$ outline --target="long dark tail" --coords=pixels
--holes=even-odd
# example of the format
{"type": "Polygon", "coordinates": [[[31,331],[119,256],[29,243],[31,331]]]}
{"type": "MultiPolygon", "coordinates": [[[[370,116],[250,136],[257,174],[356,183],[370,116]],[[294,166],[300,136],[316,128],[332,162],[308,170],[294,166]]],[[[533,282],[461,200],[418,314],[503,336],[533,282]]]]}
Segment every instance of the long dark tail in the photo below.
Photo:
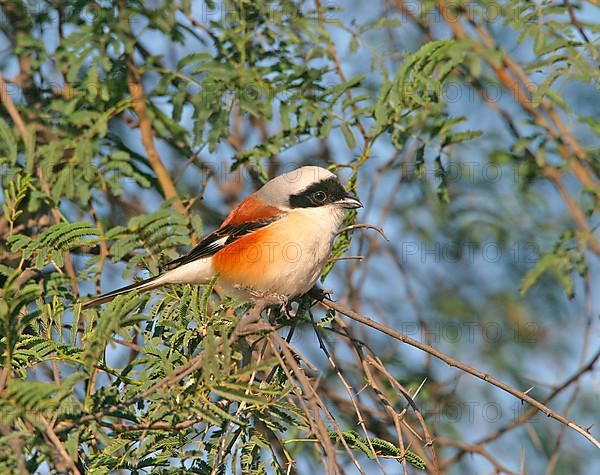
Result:
{"type": "Polygon", "coordinates": [[[124,287],[99,296],[82,304],[82,309],[85,309],[99,305],[112,300],[116,297],[134,290],[148,291],[163,284],[162,280],[158,280],[165,275],[159,275],[124,287]]]}

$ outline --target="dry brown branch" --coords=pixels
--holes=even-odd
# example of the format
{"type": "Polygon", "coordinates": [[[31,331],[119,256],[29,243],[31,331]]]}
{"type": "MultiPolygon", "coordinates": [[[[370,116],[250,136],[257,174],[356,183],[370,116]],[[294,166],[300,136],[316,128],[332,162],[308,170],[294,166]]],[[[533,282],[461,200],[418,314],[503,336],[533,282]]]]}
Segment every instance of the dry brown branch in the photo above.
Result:
{"type": "MultiPolygon", "coordinates": [[[[371,389],[393,422],[398,437],[398,446],[403,454],[407,450],[404,443],[402,425],[407,429],[414,439],[419,440],[414,449],[423,460],[433,473],[439,473],[439,467],[434,453],[432,458],[425,452],[421,446],[422,437],[403,419],[406,409],[398,414],[393,403],[386,395],[384,386],[372,371],[372,360],[377,357],[373,349],[362,340],[358,340],[351,335],[350,330],[342,319],[336,315],[334,322],[340,330],[331,329],[345,338],[349,344],[356,358],[358,367],[362,368],[366,383],[357,393],[357,397],[367,389],[371,389]],[[367,349],[372,356],[365,356],[363,349],[367,349]]],[[[367,426],[371,432],[389,441],[389,436],[380,423],[386,414],[371,415],[373,409],[357,402],[348,403],[352,409],[345,410],[337,397],[337,407],[346,414],[350,410],[360,410],[362,419],[372,422],[367,426]]],[[[401,461],[404,473],[408,473],[407,460],[403,458],[401,461]]],[[[427,428],[422,425],[426,440],[431,441],[427,428]]],[[[414,398],[422,386],[415,393],[414,398]]],[[[432,444],[429,449],[433,451],[432,444]]],[[[420,421],[424,424],[422,417],[420,421]]]]}
{"type": "MultiPolygon", "coordinates": [[[[27,147],[30,141],[25,124],[9,94],[4,81],[2,74],[0,74],[0,99],[6,108],[9,114],[15,123],[23,141],[27,147]]],[[[78,295],[78,290],[76,274],[69,253],[65,251],[64,255],[65,259],[65,268],[71,280],[71,286],[75,294],[78,295]]],[[[46,196],[51,197],[51,193],[50,188],[42,173],[41,167],[37,167],[37,172],[46,196]]],[[[59,211],[56,207],[52,207],[52,212],[55,222],[58,223],[61,221],[61,216],[59,211]]]]}
{"type": "MultiPolygon", "coordinates": [[[[211,473],[211,475],[216,475],[226,453],[226,443],[233,430],[234,425],[227,421],[227,428],[224,434],[220,439],[220,443],[219,450],[215,459],[211,473]]],[[[250,388],[256,378],[257,372],[256,370],[252,372],[245,391],[246,396],[250,393],[250,388]]],[[[243,401],[239,404],[234,417],[239,419],[240,415],[247,405],[247,401],[243,401]]],[[[262,351],[258,355],[256,362],[259,363],[263,360],[266,348],[266,344],[262,347],[262,351]]]]}
{"type": "MultiPolygon", "coordinates": [[[[589,236],[586,241],[594,253],[600,256],[600,244],[592,233],[582,210],[568,192],[565,187],[560,173],[555,168],[548,166],[544,166],[542,172],[549,180],[553,182],[560,194],[577,226],[589,236]]],[[[521,136],[510,114],[498,106],[496,102],[492,101],[484,94],[480,84],[476,82],[477,90],[485,103],[502,117],[513,136],[518,140],[521,136]]],[[[535,160],[534,154],[526,147],[525,152],[530,160],[535,160]]],[[[577,163],[574,167],[577,168],[577,163]]]]}
{"type": "Polygon", "coordinates": [[[383,468],[370,439],[368,430],[367,430],[362,413],[358,406],[353,389],[348,382],[341,369],[336,363],[329,352],[322,338],[318,327],[314,321],[312,314],[310,314],[314,330],[318,340],[320,348],[325,354],[328,361],[332,368],[336,373],[345,390],[348,395],[354,411],[357,417],[357,421],[362,430],[365,437],[369,445],[370,450],[375,454],[375,460],[383,470],[383,468]]]}
{"type": "MultiPolygon", "coordinates": [[[[303,393],[312,406],[317,421],[323,422],[322,418],[319,416],[319,412],[323,412],[327,417],[341,444],[360,473],[364,473],[358,461],[343,436],[341,428],[326,406],[318,392],[294,358],[288,343],[279,336],[277,332],[270,333],[273,349],[277,346],[281,349],[284,358],[290,369],[290,375],[293,373],[303,389],[303,393]]],[[[327,452],[327,445],[331,444],[327,430],[323,424],[323,426],[321,430],[325,432],[319,434],[319,441],[323,444],[327,452]]],[[[335,461],[335,455],[333,452],[333,458],[335,461]]],[[[328,451],[329,458],[331,456],[328,451]]]]}
{"type": "MultiPolygon", "coordinates": [[[[553,107],[550,101],[544,97],[540,99],[541,109],[545,111],[551,121],[546,118],[539,109],[535,107],[525,93],[526,87],[531,81],[518,63],[507,54],[503,54],[503,65],[499,66],[489,60],[489,64],[501,83],[512,92],[519,103],[538,125],[544,128],[553,139],[557,142],[560,155],[567,161],[572,172],[585,187],[591,190],[598,190],[598,185],[589,172],[580,162],[587,162],[589,158],[585,150],[578,142],[553,107]],[[569,147],[564,146],[563,141],[567,143],[569,147]]],[[[557,181],[553,174],[549,176],[545,166],[544,174],[549,177],[558,188],[562,198],[565,199],[570,212],[579,228],[589,236],[588,241],[591,249],[595,254],[600,256],[600,244],[590,232],[587,223],[580,218],[584,215],[571,197],[566,192],[564,188],[557,185],[557,181]]],[[[483,46],[490,49],[497,49],[497,45],[491,35],[480,26],[465,9],[461,9],[461,13],[467,17],[471,25],[477,33],[482,43],[474,42],[474,47],[479,53],[483,53],[483,46]]],[[[469,36],[461,22],[452,17],[444,1],[437,0],[435,4],[456,38],[461,39],[469,36]]]]}
{"type": "Polygon", "coordinates": [[[546,176],[553,182],[567,206],[573,219],[579,228],[587,235],[585,240],[595,254],[600,255],[600,244],[596,239],[589,226],[584,213],[571,196],[566,189],[561,176],[559,172],[554,168],[547,166],[543,168],[544,176],[546,176]]]}
{"type": "Polygon", "coordinates": [[[469,453],[479,454],[489,462],[493,466],[497,473],[505,473],[509,475],[517,475],[516,473],[510,470],[503,465],[485,449],[482,444],[471,444],[443,437],[440,437],[435,440],[440,445],[454,447],[469,453]]]}
{"type": "Polygon", "coordinates": [[[24,143],[27,144],[28,142],[28,135],[26,127],[8,91],[2,74],[0,72],[0,99],[12,119],[17,127],[24,143]]]}
{"type": "MultiPolygon", "coordinates": [[[[128,78],[128,86],[131,96],[134,110],[139,120],[139,126],[142,142],[148,156],[148,160],[157,177],[162,190],[163,194],[166,199],[173,199],[175,209],[185,215],[185,207],[179,198],[174,184],[168,171],[162,161],[154,144],[154,134],[151,121],[147,111],[141,73],[130,54],[127,58],[128,78]]],[[[125,2],[121,0],[118,3],[120,12],[125,11],[125,2]]]]}
{"type": "MultiPolygon", "coordinates": [[[[539,124],[543,125],[560,145],[563,139],[569,144],[578,159],[585,161],[589,160],[586,151],[577,141],[556,112],[551,102],[543,96],[540,100],[540,105],[554,123],[550,123],[533,105],[523,92],[532,82],[520,65],[508,54],[504,54],[503,59],[504,66],[517,77],[520,84],[512,79],[509,72],[490,63],[492,67],[507,88],[514,91],[521,105],[533,116],[539,124]]],[[[460,9],[479,36],[485,46],[491,49],[497,48],[495,41],[489,33],[477,23],[469,11],[459,6],[460,9]]],[[[573,171],[585,185],[595,190],[597,186],[586,169],[577,164],[573,171]]],[[[465,36],[466,32],[460,23],[448,18],[448,9],[441,8],[441,13],[446,21],[450,20],[450,26],[456,36],[460,38],[465,36]]],[[[560,151],[563,158],[567,159],[571,158],[571,151],[561,147],[560,151]]],[[[444,2],[438,1],[438,5],[444,2]]]]}
{"type": "Polygon", "coordinates": [[[573,6],[569,0],[564,0],[565,6],[567,7],[571,23],[577,30],[584,41],[589,44],[590,40],[584,29],[582,25],[577,18],[575,14],[573,6]]]}
{"type": "Polygon", "coordinates": [[[324,297],[320,303],[326,308],[334,310],[352,319],[377,330],[402,342],[426,352],[439,359],[447,364],[497,387],[538,409],[548,416],[569,427],[580,434],[591,442],[591,443],[600,449],[600,443],[588,430],[549,408],[545,405],[527,394],[489,375],[447,355],[431,346],[420,342],[358,313],[348,309],[324,297]]]}
{"type": "MultiPolygon", "coordinates": [[[[347,80],[342,68],[334,45],[328,33],[325,28],[325,21],[323,15],[323,9],[320,0],[315,0],[315,5],[318,17],[319,23],[321,27],[327,43],[327,52],[334,64],[336,72],[342,82],[346,82],[347,80]]],[[[367,132],[361,123],[357,118],[356,122],[356,126],[363,138],[365,150],[368,149],[368,145],[370,141],[367,132]]],[[[350,89],[347,89],[345,93],[349,100],[353,99],[353,95],[350,89]]],[[[357,108],[356,104],[352,103],[351,108],[356,115],[357,108]]]]}
{"type": "Polygon", "coordinates": [[[345,232],[357,229],[370,229],[374,230],[382,236],[386,241],[390,241],[386,235],[382,227],[368,224],[364,223],[358,223],[344,227],[337,232],[337,235],[341,234],[345,232]]]}
{"type": "MultiPolygon", "coordinates": [[[[12,436],[11,435],[13,431],[9,426],[4,423],[0,421],[0,432],[3,436],[7,438],[9,444],[16,454],[21,453],[24,447],[24,443],[20,438],[12,436]]],[[[26,467],[24,457],[17,457],[17,469],[19,475],[25,475],[29,473],[26,467]]]]}
{"type": "MultiPolygon", "coordinates": [[[[476,445],[485,445],[496,440],[508,431],[525,423],[538,413],[539,409],[535,407],[531,407],[520,416],[491,434],[476,442],[476,445]]],[[[558,395],[575,382],[584,374],[592,370],[597,362],[600,358],[600,349],[590,360],[587,364],[583,365],[581,368],[552,391],[550,395],[544,399],[544,404],[547,405],[558,395]]],[[[456,462],[464,453],[460,452],[444,462],[443,466],[449,466],[456,462]]]]}
{"type": "MultiPolygon", "coordinates": [[[[296,396],[297,401],[305,414],[311,430],[321,443],[323,449],[327,457],[327,474],[335,473],[336,462],[335,459],[335,449],[329,437],[327,429],[320,415],[320,412],[314,397],[310,397],[311,393],[306,388],[305,383],[310,385],[305,376],[304,381],[300,381],[307,399],[313,410],[308,407],[302,390],[296,384],[292,385],[292,390],[296,396]]],[[[284,358],[286,353],[281,357],[276,340],[273,332],[269,340],[273,352],[278,360],[280,365],[289,381],[294,381],[294,373],[299,379],[301,370],[295,362],[289,369],[284,358]]],[[[291,355],[288,349],[287,353],[291,355]]],[[[292,356],[290,359],[294,360],[292,356]]]]}
{"type": "Polygon", "coordinates": [[[367,358],[366,363],[374,367],[385,376],[391,385],[397,389],[406,400],[414,412],[422,428],[426,444],[429,448],[431,453],[431,466],[433,473],[439,473],[440,471],[436,453],[433,446],[434,440],[426,426],[424,419],[420,411],[409,392],[391,375],[383,363],[378,357],[371,356],[367,358]]]}
{"type": "Polygon", "coordinates": [[[180,213],[185,214],[185,208],[178,197],[176,189],[168,171],[162,161],[154,144],[154,135],[151,122],[146,109],[145,98],[142,86],[142,81],[141,74],[138,67],[134,63],[132,59],[129,60],[129,80],[128,84],[133,103],[134,110],[139,120],[139,127],[143,145],[148,156],[148,160],[150,165],[154,171],[160,184],[163,194],[166,199],[174,199],[173,205],[180,213]]]}
{"type": "Polygon", "coordinates": [[[54,446],[55,448],[69,472],[74,475],[80,475],[80,472],[66,450],[62,442],[58,437],[53,428],[50,424],[43,416],[39,415],[39,417],[43,424],[46,429],[46,434],[54,446]]]}

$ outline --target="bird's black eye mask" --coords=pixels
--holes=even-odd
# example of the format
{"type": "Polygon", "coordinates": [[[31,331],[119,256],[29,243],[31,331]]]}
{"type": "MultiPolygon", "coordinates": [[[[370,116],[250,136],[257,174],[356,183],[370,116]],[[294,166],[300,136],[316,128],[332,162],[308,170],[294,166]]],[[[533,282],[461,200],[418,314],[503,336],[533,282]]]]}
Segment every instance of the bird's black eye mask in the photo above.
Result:
{"type": "Polygon", "coordinates": [[[314,183],[300,193],[290,196],[289,202],[291,208],[306,208],[323,206],[344,199],[348,194],[335,176],[327,179],[314,183]]]}

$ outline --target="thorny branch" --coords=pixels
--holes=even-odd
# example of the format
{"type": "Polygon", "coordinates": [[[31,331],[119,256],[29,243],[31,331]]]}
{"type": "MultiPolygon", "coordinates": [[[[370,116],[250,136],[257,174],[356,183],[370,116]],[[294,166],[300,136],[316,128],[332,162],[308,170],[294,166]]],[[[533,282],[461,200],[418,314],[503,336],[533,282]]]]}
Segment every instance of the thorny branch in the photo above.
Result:
{"type": "Polygon", "coordinates": [[[431,346],[420,342],[397,331],[383,325],[367,317],[346,308],[326,298],[322,298],[321,303],[325,308],[332,309],[354,320],[364,324],[396,339],[426,352],[448,364],[491,384],[528,403],[535,408],[579,433],[600,449],[600,442],[588,430],[549,408],[524,392],[510,386],[489,375],[447,355],[431,346]]]}

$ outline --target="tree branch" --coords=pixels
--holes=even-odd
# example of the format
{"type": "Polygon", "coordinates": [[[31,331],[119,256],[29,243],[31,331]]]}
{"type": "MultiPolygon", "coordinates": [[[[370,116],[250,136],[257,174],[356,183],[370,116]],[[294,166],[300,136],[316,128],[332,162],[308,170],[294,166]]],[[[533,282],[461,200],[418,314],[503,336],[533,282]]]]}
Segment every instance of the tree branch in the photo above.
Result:
{"type": "Polygon", "coordinates": [[[536,408],[552,418],[571,428],[582,435],[598,448],[600,448],[600,442],[584,428],[546,406],[524,392],[517,389],[489,375],[447,355],[431,346],[414,339],[377,322],[363,315],[348,309],[324,296],[320,302],[325,308],[335,310],[341,314],[390,336],[395,339],[421,350],[443,361],[450,366],[455,367],[466,373],[470,374],[499,388],[536,408]]]}

